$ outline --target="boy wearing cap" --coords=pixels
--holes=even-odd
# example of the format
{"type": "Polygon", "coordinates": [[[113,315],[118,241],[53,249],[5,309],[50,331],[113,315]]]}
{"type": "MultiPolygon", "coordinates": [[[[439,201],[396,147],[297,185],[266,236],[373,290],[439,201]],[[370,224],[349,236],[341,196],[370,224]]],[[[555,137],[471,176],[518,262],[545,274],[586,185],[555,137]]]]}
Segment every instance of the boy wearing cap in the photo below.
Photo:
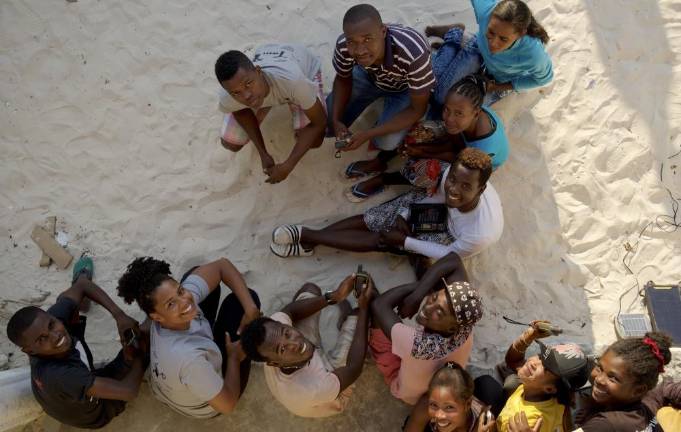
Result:
{"type": "Polygon", "coordinates": [[[396,287],[382,294],[372,304],[372,326],[369,344],[373,358],[395,397],[413,406],[427,390],[433,374],[447,362],[453,361],[465,367],[469,357],[473,342],[472,329],[482,316],[482,303],[477,292],[468,282],[467,274],[460,257],[453,252],[429,268],[420,281],[396,287]],[[411,326],[402,321],[395,308],[404,316],[403,307],[405,300],[415,295],[421,305],[415,319],[417,326],[411,326]]]}
{"type": "Polygon", "coordinates": [[[539,421],[541,425],[538,430],[542,432],[572,431],[570,404],[572,393],[585,384],[589,374],[587,357],[578,345],[573,343],[565,343],[549,347],[537,340],[551,334],[538,329],[538,321],[533,321],[530,326],[508,349],[505,359],[506,366],[515,371],[520,384],[510,396],[497,418],[497,427],[500,432],[522,430],[526,427],[534,428],[539,421]],[[540,353],[525,360],[525,351],[534,340],[540,346],[540,353]]]}

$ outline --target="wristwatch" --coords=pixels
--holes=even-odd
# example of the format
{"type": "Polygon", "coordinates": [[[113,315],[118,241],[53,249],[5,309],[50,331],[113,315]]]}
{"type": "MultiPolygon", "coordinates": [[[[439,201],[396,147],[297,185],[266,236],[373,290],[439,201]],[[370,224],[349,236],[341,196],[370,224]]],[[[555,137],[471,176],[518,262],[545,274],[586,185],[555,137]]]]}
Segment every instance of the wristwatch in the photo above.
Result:
{"type": "Polygon", "coordinates": [[[333,305],[337,303],[338,302],[333,299],[333,295],[334,291],[327,291],[324,293],[324,297],[327,303],[327,305],[333,305]]]}

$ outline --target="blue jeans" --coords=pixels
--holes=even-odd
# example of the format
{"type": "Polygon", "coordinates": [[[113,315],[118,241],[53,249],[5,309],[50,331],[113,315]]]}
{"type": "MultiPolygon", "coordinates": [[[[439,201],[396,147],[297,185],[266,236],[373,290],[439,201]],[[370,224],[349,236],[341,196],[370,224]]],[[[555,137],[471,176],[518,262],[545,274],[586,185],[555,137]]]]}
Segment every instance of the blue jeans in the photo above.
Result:
{"type": "MultiPolygon", "coordinates": [[[[432,56],[432,66],[436,81],[436,85],[429,118],[439,118],[446,95],[451,87],[469,74],[484,73],[483,62],[477,43],[476,35],[465,32],[459,28],[453,28],[444,35],[444,43],[432,56]]],[[[489,106],[511,93],[512,90],[487,93],[482,104],[489,106]]],[[[494,79],[489,74],[487,78],[494,79]]]]}
{"type": "MultiPolygon", "coordinates": [[[[351,97],[347,104],[341,120],[348,128],[368,106],[379,98],[383,98],[384,107],[375,125],[380,125],[389,121],[397,114],[410,106],[411,100],[408,89],[397,93],[380,89],[371,81],[367,72],[361,66],[354,66],[352,73],[353,80],[351,97]]],[[[390,134],[374,138],[374,145],[381,150],[395,150],[401,143],[409,129],[405,129],[390,134]]],[[[329,112],[332,112],[333,102],[333,92],[327,96],[326,102],[329,112]]],[[[328,115],[328,130],[333,131],[332,117],[328,115]]]]}
{"type": "Polygon", "coordinates": [[[446,33],[444,37],[444,43],[432,56],[432,62],[433,70],[436,80],[436,85],[434,93],[435,99],[439,105],[443,105],[446,96],[450,88],[459,81],[468,75],[477,73],[480,69],[482,64],[482,59],[477,45],[477,41],[475,35],[468,34],[459,28],[453,28],[446,33]]]}

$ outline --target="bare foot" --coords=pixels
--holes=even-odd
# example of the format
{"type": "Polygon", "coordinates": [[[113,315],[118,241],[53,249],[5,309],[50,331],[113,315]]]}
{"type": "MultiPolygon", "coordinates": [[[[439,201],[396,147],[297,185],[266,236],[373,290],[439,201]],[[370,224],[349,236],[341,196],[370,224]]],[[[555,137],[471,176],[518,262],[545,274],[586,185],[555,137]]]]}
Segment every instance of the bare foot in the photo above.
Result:
{"type": "Polygon", "coordinates": [[[425,29],[425,33],[427,37],[436,37],[443,38],[447,32],[453,28],[459,28],[463,30],[465,29],[465,25],[462,23],[453,24],[434,26],[427,26],[425,29]]]}

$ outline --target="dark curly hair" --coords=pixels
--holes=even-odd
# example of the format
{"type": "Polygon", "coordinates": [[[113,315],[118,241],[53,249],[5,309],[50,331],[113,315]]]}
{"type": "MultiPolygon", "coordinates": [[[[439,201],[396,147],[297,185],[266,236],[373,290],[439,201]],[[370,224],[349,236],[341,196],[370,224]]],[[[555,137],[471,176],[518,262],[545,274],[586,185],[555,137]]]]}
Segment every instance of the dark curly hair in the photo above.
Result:
{"type": "Polygon", "coordinates": [[[236,74],[239,69],[251,70],[255,67],[249,58],[245,54],[240,51],[232,50],[224,53],[218,58],[215,64],[215,72],[217,80],[221,83],[231,79],[236,74]]]}
{"type": "Polygon", "coordinates": [[[627,363],[629,372],[634,380],[635,385],[642,384],[649,390],[653,389],[657,384],[659,375],[663,365],[668,364],[671,360],[671,355],[670,348],[673,340],[666,334],[659,332],[649,332],[643,337],[622,339],[617,341],[608,347],[606,352],[611,352],[622,359],[627,363]],[[662,358],[660,360],[654,353],[652,347],[644,342],[648,338],[653,341],[659,349],[662,358]]]}
{"type": "Polygon", "coordinates": [[[489,179],[492,173],[492,166],[491,157],[486,153],[476,148],[469,147],[462,150],[458,155],[455,163],[461,164],[468,169],[473,170],[479,170],[479,182],[480,186],[484,185],[489,179]]]}
{"type": "Polygon", "coordinates": [[[169,264],[164,261],[155,259],[151,257],[139,257],[127,266],[126,271],[119,280],[117,290],[119,295],[129,305],[135,300],[139,306],[147,315],[154,311],[154,305],[153,294],[157,287],[163,282],[172,278],[170,270],[169,264]]]}
{"type": "Polygon", "coordinates": [[[260,317],[250,322],[243,331],[240,339],[242,348],[245,353],[252,361],[259,362],[264,362],[268,360],[259,353],[258,348],[265,341],[266,335],[266,329],[265,324],[275,321],[267,317],[260,317]]]}

